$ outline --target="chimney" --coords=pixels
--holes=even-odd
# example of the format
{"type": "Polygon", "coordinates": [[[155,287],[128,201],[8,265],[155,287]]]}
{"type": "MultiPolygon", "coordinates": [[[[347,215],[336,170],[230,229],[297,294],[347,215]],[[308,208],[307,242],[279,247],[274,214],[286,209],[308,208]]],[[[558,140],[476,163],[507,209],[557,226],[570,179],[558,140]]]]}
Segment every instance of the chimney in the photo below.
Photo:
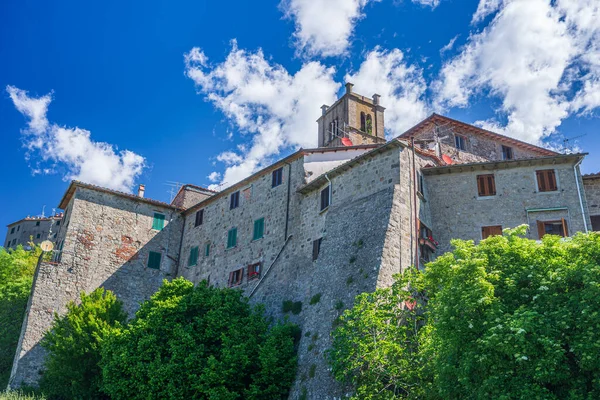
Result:
{"type": "Polygon", "coordinates": [[[144,184],[140,184],[138,190],[138,197],[144,198],[145,189],[145,185],[144,184]]]}
{"type": "Polygon", "coordinates": [[[380,97],[382,97],[378,94],[373,94],[372,98],[373,100],[373,104],[375,105],[379,105],[380,97]]]}
{"type": "Polygon", "coordinates": [[[348,94],[352,93],[352,89],[354,85],[352,83],[348,82],[345,85],[346,90],[346,94],[348,94]]]}
{"type": "Polygon", "coordinates": [[[324,105],[321,106],[322,113],[323,117],[325,115],[329,107],[330,106],[324,105]]]}

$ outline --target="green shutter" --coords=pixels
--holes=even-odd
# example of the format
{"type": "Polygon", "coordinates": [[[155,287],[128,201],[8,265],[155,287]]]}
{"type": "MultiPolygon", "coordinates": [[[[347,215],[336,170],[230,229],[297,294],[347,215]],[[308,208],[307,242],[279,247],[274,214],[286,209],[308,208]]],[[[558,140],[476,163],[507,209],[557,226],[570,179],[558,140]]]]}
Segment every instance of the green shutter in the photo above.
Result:
{"type": "Polygon", "coordinates": [[[235,228],[233,228],[229,230],[228,235],[227,248],[231,248],[236,246],[237,240],[237,229],[235,228]]]}
{"type": "Polygon", "coordinates": [[[207,243],[205,247],[205,257],[208,257],[210,254],[210,243],[207,243]]]}
{"type": "Polygon", "coordinates": [[[264,217],[254,221],[254,227],[253,240],[261,239],[264,235],[264,217]]]}
{"type": "Polygon", "coordinates": [[[190,253],[188,261],[188,266],[193,266],[197,265],[198,255],[198,248],[197,246],[190,249],[190,253]]]}
{"type": "Polygon", "coordinates": [[[161,231],[164,228],[165,216],[164,214],[156,213],[154,213],[154,217],[152,227],[152,229],[161,231]]]}
{"type": "Polygon", "coordinates": [[[160,269],[161,259],[161,253],[157,252],[150,251],[149,253],[148,260],[148,268],[156,269],[160,269]]]}

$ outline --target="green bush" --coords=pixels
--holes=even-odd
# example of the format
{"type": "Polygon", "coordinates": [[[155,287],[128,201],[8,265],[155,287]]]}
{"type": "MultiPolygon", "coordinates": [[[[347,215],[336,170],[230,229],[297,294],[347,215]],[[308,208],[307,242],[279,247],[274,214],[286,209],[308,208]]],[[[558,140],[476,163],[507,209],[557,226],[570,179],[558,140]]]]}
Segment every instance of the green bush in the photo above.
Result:
{"type": "Polygon", "coordinates": [[[27,394],[17,391],[9,391],[5,392],[0,392],[0,400],[44,400],[46,399],[42,396],[32,395],[27,394]]]}
{"type": "Polygon", "coordinates": [[[290,300],[284,300],[282,306],[282,311],[285,313],[292,312],[292,314],[296,315],[300,313],[302,309],[302,302],[298,301],[294,302],[290,300]]]}
{"type": "Polygon", "coordinates": [[[40,390],[50,398],[67,399],[101,399],[106,397],[100,390],[101,386],[101,371],[98,364],[101,357],[100,347],[105,339],[110,335],[115,334],[126,320],[126,315],[123,311],[121,303],[112,292],[99,288],[88,295],[84,293],[80,294],[81,304],[77,305],[71,301],[67,306],[67,313],[62,316],[56,315],[51,330],[46,333],[41,344],[48,352],[43,375],[40,381],[40,390]]]}
{"type": "Polygon", "coordinates": [[[41,251],[37,246],[30,251],[24,250],[21,245],[16,248],[8,251],[0,246],[0,388],[5,388],[7,385],[20,333],[35,270],[41,251]]]}
{"type": "Polygon", "coordinates": [[[261,307],[251,307],[239,290],[214,288],[203,282],[196,286],[181,277],[170,282],[165,282],[159,291],[143,304],[127,328],[110,337],[104,344],[102,352],[102,372],[105,392],[115,399],[143,399],[154,398],[177,399],[201,398],[222,399],[276,399],[285,398],[294,379],[296,370],[295,339],[299,339],[301,333],[297,327],[288,323],[276,325],[270,328],[261,307]]]}
{"type": "Polygon", "coordinates": [[[321,294],[322,293],[317,293],[319,294],[316,294],[311,298],[309,303],[310,305],[314,305],[320,302],[321,294]]]}
{"type": "Polygon", "coordinates": [[[358,296],[354,307],[344,313],[333,335],[333,345],[328,355],[335,378],[356,386],[356,398],[371,398],[402,399],[600,399],[600,263],[600,233],[578,234],[569,240],[547,234],[540,243],[523,238],[527,227],[519,227],[475,244],[471,241],[453,240],[454,250],[427,264],[424,273],[407,274],[397,280],[393,287],[358,296]]]}

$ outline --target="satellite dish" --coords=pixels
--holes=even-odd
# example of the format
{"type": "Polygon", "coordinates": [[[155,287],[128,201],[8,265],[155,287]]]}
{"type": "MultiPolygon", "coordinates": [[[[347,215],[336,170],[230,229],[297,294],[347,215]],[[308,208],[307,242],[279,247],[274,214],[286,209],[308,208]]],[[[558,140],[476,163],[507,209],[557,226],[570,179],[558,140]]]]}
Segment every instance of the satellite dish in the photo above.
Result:
{"type": "Polygon", "coordinates": [[[453,160],[448,155],[444,154],[443,156],[442,154],[442,159],[447,165],[451,165],[453,164],[453,160]]]}
{"type": "Polygon", "coordinates": [[[351,140],[349,138],[343,137],[341,140],[342,144],[345,146],[352,146],[353,144],[351,140]]]}
{"type": "Polygon", "coordinates": [[[49,252],[53,250],[54,246],[54,245],[51,241],[47,240],[45,240],[40,244],[40,248],[45,252],[49,252]]]}

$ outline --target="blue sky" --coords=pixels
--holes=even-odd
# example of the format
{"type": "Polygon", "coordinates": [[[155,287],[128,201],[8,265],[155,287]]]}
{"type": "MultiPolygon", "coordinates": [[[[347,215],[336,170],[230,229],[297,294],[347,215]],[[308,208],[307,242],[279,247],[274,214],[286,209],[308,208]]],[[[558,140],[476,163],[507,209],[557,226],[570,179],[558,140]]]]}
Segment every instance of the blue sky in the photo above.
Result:
{"type": "Polygon", "coordinates": [[[169,181],[207,185],[230,184],[296,149],[316,144],[316,122],[321,104],[334,102],[348,79],[354,83],[356,91],[369,96],[377,91],[386,110],[387,135],[392,138],[434,111],[531,142],[560,147],[563,137],[583,136],[575,144],[590,155],[583,165],[584,172],[600,171],[598,130],[600,99],[600,18],[597,0],[314,0],[215,2],[53,2],[8,0],[0,3],[0,92],[0,128],[5,152],[0,161],[3,185],[1,225],[40,212],[44,204],[47,214],[57,205],[72,177],[122,190],[134,190],[138,183],[146,183],[146,196],[169,202],[169,181]]]}

